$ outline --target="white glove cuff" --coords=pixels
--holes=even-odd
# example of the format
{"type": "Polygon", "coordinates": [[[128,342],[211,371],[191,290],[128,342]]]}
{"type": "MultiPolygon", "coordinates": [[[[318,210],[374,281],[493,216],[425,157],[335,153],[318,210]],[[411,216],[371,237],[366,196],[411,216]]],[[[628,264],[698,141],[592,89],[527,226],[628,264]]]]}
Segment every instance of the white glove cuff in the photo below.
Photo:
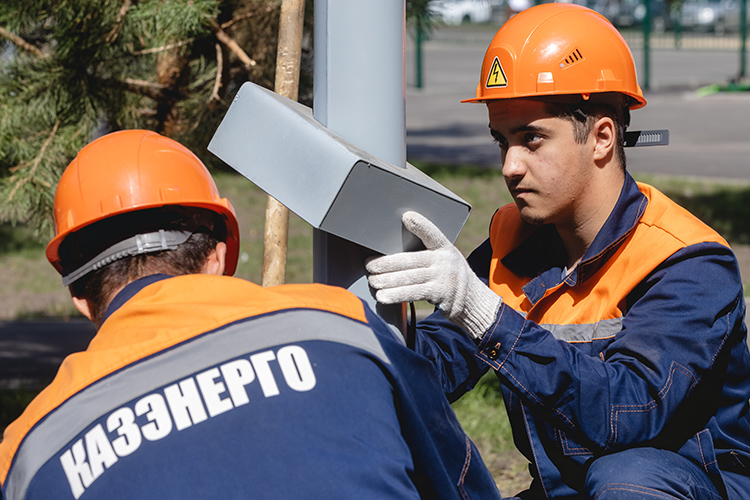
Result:
{"type": "Polygon", "coordinates": [[[484,335],[495,322],[503,299],[476,278],[476,282],[472,283],[473,293],[467,294],[472,298],[472,303],[465,306],[461,311],[447,318],[455,324],[459,326],[471,336],[475,339],[481,339],[484,335]]]}

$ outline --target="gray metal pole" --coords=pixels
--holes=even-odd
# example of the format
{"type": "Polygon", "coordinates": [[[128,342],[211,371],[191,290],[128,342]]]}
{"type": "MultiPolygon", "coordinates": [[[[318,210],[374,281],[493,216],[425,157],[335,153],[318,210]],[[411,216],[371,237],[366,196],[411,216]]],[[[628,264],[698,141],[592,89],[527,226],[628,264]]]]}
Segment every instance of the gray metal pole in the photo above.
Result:
{"type": "MultiPolygon", "coordinates": [[[[401,167],[406,166],[405,125],[405,57],[405,0],[316,0],[314,15],[314,99],[313,112],[315,119],[346,140],[391,164],[401,167]]],[[[403,333],[405,329],[405,305],[383,307],[377,304],[371,294],[367,283],[364,262],[373,252],[354,243],[316,229],[314,233],[313,264],[313,278],[315,282],[341,286],[350,290],[368,303],[380,316],[403,333]]]]}

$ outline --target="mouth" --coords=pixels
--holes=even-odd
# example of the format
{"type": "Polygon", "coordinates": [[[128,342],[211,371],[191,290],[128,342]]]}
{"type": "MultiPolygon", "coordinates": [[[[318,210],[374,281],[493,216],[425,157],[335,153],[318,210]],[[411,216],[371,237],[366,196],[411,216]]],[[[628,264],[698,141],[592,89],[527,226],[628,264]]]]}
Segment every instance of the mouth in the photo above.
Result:
{"type": "Polygon", "coordinates": [[[515,198],[520,197],[518,196],[523,197],[523,196],[534,192],[534,190],[530,188],[523,187],[519,187],[515,186],[517,187],[511,187],[510,190],[511,195],[515,198]]]}

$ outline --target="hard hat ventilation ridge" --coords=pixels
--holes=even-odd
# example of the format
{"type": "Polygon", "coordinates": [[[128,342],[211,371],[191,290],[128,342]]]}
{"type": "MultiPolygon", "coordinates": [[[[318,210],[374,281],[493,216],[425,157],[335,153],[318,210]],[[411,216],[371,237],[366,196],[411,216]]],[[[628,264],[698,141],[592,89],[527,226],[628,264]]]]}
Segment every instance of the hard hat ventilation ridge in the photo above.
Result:
{"type": "Polygon", "coordinates": [[[560,63],[560,68],[566,68],[584,60],[583,54],[581,52],[579,48],[576,48],[568,54],[560,63]]]}

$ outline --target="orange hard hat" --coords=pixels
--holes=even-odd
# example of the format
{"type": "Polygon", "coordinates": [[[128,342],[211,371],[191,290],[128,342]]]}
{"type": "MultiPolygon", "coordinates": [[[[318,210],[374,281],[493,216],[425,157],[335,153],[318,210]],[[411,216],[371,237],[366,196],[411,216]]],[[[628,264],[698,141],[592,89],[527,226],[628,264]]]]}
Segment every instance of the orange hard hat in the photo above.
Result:
{"type": "Polygon", "coordinates": [[[638,84],[633,56],[625,41],[617,30],[605,17],[590,9],[576,4],[550,3],[530,7],[508,20],[498,31],[487,49],[482,65],[481,74],[475,97],[461,102],[483,102],[499,99],[579,94],[586,100],[591,94],[609,92],[621,93],[630,97],[630,110],[646,106],[646,101],[638,84]]]}
{"type": "Polygon", "coordinates": [[[180,143],[151,131],[141,130],[125,130],[106,135],[85,146],[62,174],[56,192],[54,203],[55,236],[47,246],[46,253],[48,260],[62,274],[63,266],[60,260],[59,247],[63,240],[73,233],[94,223],[117,215],[143,210],[169,206],[192,207],[207,209],[222,216],[227,226],[226,274],[231,275],[235,272],[239,253],[239,231],[234,209],[227,199],[221,198],[210,174],[198,157],[180,143]]]}

